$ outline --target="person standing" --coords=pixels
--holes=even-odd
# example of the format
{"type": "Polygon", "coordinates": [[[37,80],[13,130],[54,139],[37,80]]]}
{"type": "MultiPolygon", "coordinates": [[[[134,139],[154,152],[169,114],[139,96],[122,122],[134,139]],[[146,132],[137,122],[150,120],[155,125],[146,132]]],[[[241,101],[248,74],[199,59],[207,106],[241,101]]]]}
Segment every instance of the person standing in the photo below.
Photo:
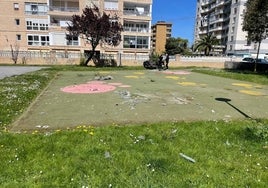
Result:
{"type": "Polygon", "coordinates": [[[166,54],[165,63],[166,61],[165,68],[166,69],[170,68],[168,67],[169,61],[169,54],[166,54]]]}
{"type": "Polygon", "coordinates": [[[158,64],[158,68],[159,70],[163,69],[163,55],[160,55],[159,57],[158,64]]]}

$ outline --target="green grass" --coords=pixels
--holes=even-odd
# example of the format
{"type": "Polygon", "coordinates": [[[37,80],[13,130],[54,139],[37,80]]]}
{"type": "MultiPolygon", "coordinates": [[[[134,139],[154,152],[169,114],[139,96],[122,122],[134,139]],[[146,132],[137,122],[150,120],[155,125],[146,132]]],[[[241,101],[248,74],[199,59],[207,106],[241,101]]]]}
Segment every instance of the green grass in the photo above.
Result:
{"type": "Polygon", "coordinates": [[[268,74],[260,74],[252,72],[246,71],[234,71],[228,70],[230,71],[219,69],[195,69],[192,71],[205,74],[209,74],[210,75],[223,77],[227,78],[234,79],[238,80],[251,82],[266,85],[268,85],[268,74]]]}
{"type": "MultiPolygon", "coordinates": [[[[0,159],[1,163],[0,174],[0,187],[7,187],[144,187],[266,187],[268,183],[268,147],[267,130],[268,120],[250,120],[226,122],[220,121],[184,122],[169,123],[147,124],[136,126],[125,126],[109,125],[102,127],[93,127],[89,125],[81,125],[74,129],[52,131],[24,133],[17,134],[8,132],[8,125],[18,117],[54,77],[59,70],[69,70],[69,67],[55,67],[51,70],[47,69],[24,75],[7,78],[0,80],[0,118],[2,131],[0,133],[0,159]],[[193,163],[180,156],[181,152],[197,161],[193,163]]],[[[246,82],[248,77],[260,77],[254,74],[243,78],[246,82]]],[[[230,73],[234,77],[240,74],[230,73]]],[[[73,67],[80,70],[85,68],[73,67]]]]}

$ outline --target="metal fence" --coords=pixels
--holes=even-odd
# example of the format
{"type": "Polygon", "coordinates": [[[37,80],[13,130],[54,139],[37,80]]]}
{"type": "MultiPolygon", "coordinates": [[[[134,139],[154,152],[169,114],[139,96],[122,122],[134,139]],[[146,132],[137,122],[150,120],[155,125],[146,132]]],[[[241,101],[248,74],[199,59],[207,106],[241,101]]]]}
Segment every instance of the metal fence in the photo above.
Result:
{"type": "MultiPolygon", "coordinates": [[[[18,56],[18,58],[52,58],[50,57],[57,58],[68,58],[77,59],[86,57],[86,54],[79,52],[68,52],[70,51],[62,52],[57,52],[53,51],[49,52],[35,51],[19,51],[18,56]]],[[[141,61],[147,60],[149,59],[149,55],[145,54],[123,54],[119,53],[115,54],[107,53],[101,53],[100,56],[101,59],[111,59],[134,60],[143,60],[141,61]]],[[[0,51],[0,57],[12,58],[12,54],[11,51],[0,51]]]]}

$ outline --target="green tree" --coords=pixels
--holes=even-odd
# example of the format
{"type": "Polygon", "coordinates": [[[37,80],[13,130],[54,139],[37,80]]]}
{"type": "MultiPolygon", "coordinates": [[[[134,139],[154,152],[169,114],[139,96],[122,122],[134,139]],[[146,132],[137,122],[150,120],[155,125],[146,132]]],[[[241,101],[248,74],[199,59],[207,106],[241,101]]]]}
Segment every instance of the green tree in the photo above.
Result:
{"type": "Polygon", "coordinates": [[[167,53],[171,55],[179,54],[183,54],[187,49],[188,44],[188,40],[186,39],[179,38],[175,38],[171,37],[172,38],[167,39],[165,47],[166,53],[167,53]]]}
{"type": "Polygon", "coordinates": [[[214,46],[219,44],[220,43],[219,39],[217,39],[214,35],[210,34],[206,35],[206,36],[202,38],[198,41],[197,42],[194,47],[194,51],[203,51],[206,56],[208,56],[212,50],[214,46]]]}
{"type": "Polygon", "coordinates": [[[104,44],[115,46],[119,45],[121,41],[121,31],[124,29],[118,19],[117,15],[111,16],[106,14],[105,12],[101,13],[98,7],[94,6],[93,8],[86,7],[83,11],[82,15],[73,15],[71,19],[71,23],[68,25],[67,30],[69,34],[67,39],[71,40],[73,36],[74,37],[80,36],[83,39],[90,43],[91,47],[89,55],[84,65],[87,66],[89,61],[92,59],[96,61],[99,61],[98,57],[95,54],[96,47],[102,42],[104,44]]]}
{"type": "MultiPolygon", "coordinates": [[[[243,25],[242,30],[247,32],[247,36],[248,40],[253,42],[258,43],[257,55],[257,59],[258,59],[261,42],[266,38],[267,38],[268,20],[268,1],[266,0],[248,0],[246,4],[246,12],[245,10],[243,25]]],[[[257,64],[255,60],[255,64],[254,71],[256,71],[256,68],[257,64]]]]}

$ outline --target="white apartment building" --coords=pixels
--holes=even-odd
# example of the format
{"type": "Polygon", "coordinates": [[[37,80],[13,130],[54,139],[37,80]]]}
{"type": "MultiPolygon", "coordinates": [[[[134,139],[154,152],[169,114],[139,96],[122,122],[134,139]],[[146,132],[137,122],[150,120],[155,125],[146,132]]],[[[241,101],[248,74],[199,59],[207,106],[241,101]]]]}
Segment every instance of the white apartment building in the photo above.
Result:
{"type": "MultiPolygon", "coordinates": [[[[246,8],[245,3],[246,5],[247,0],[197,0],[196,16],[195,31],[194,37],[195,42],[209,33],[215,35],[219,40],[220,38],[221,45],[217,46],[217,47],[214,53],[219,54],[241,56],[256,56],[257,50],[257,44],[253,43],[249,43],[246,37],[247,33],[243,31],[242,32],[243,15],[246,8]]],[[[268,57],[268,39],[263,40],[260,48],[260,57],[268,57]]]]}
{"type": "Polygon", "coordinates": [[[20,51],[37,51],[70,52],[68,51],[82,53],[86,50],[90,50],[90,45],[85,41],[78,37],[70,41],[65,39],[67,34],[66,28],[71,17],[74,14],[80,15],[85,7],[88,6],[92,7],[94,4],[99,7],[101,11],[104,11],[111,15],[115,13],[119,16],[121,24],[123,25],[124,29],[122,33],[122,41],[118,47],[112,47],[100,44],[97,49],[102,53],[142,54],[149,54],[150,52],[152,9],[152,0],[0,0],[0,50],[10,50],[10,46],[19,46],[20,51]]]}

